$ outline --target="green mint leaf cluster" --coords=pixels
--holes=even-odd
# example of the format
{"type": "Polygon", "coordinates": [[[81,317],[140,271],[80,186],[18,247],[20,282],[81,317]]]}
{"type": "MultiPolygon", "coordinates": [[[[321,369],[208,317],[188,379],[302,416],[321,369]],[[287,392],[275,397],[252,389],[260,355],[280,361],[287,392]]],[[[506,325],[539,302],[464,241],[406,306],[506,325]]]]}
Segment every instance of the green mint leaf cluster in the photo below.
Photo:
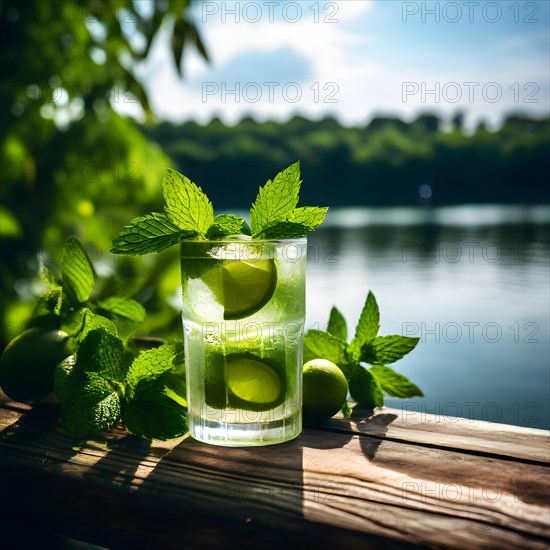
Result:
{"type": "MultiPolygon", "coordinates": [[[[384,406],[384,393],[392,397],[405,398],[423,396],[422,391],[405,377],[388,366],[402,358],[415,348],[419,339],[396,335],[378,336],[380,321],[379,309],[373,293],[369,292],[363,308],[352,341],[348,343],[347,325],[344,317],[336,307],[332,307],[326,331],[309,330],[304,337],[304,361],[319,358],[327,359],[340,367],[348,382],[351,397],[357,406],[371,408],[384,406]],[[370,364],[370,368],[365,365],[370,364]]],[[[341,412],[348,418],[351,414],[351,409],[346,401],[341,412]]]]}
{"type": "Polygon", "coordinates": [[[165,214],[153,213],[136,218],[113,240],[111,252],[118,254],[133,255],[140,255],[160,252],[184,240],[200,240],[222,238],[226,236],[241,234],[247,235],[260,239],[282,239],[303,237],[318,227],[323,221],[328,208],[308,207],[297,207],[301,183],[300,164],[296,162],[267,182],[260,190],[250,212],[251,228],[243,218],[232,214],[222,214],[214,217],[214,210],[211,202],[201,188],[184,175],[172,169],[167,169],[162,185],[165,208],[165,214]]]}
{"type": "Polygon", "coordinates": [[[75,351],[91,330],[102,328],[112,335],[121,337],[123,341],[127,341],[136,334],[145,317],[145,310],[141,304],[128,296],[119,295],[103,296],[98,291],[94,297],[96,277],[91,260],[82,244],[75,237],[69,237],[64,243],[56,266],[58,273],[54,273],[41,262],[39,272],[42,281],[50,287],[43,296],[38,299],[34,308],[30,324],[34,327],[60,329],[69,335],[71,348],[75,351]]]}
{"type": "MultiPolygon", "coordinates": [[[[40,264],[40,278],[51,288],[37,301],[31,321],[32,326],[61,329],[68,334],[72,354],[55,368],[54,387],[61,406],[62,423],[68,433],[76,437],[86,437],[101,431],[110,430],[122,421],[130,432],[142,438],[163,440],[178,437],[187,431],[187,416],[185,396],[185,377],[182,354],[176,345],[165,345],[139,354],[135,345],[129,343],[145,318],[145,310],[141,304],[126,295],[94,296],[96,277],[90,259],[81,243],[72,236],[63,245],[57,267],[58,275],[40,264]]],[[[175,227],[163,214],[153,216],[139,227],[141,232],[159,235],[167,228],[175,227]]],[[[140,241],[137,234],[131,234],[128,242],[145,244],[156,241],[145,238],[140,241]]]]}
{"type": "Polygon", "coordinates": [[[70,435],[81,438],[112,429],[122,420],[128,431],[142,438],[164,440],[182,436],[187,430],[184,371],[181,365],[181,356],[176,345],[166,345],[140,353],[135,359],[126,349],[121,339],[102,328],[98,328],[89,332],[82,342],[77,353],[71,356],[55,368],[54,387],[61,405],[61,417],[64,428],[70,435]]]}

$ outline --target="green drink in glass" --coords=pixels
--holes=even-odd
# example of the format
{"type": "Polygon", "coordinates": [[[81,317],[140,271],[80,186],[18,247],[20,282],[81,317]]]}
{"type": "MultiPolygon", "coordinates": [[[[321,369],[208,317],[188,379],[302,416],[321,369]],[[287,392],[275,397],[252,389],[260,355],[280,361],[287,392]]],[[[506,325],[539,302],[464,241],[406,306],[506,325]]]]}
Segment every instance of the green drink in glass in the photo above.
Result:
{"type": "MultiPolygon", "coordinates": [[[[295,162],[261,187],[250,210],[250,225],[240,216],[233,214],[215,214],[212,204],[202,189],[181,173],[168,168],[162,183],[166,213],[154,212],[134,219],[113,241],[111,252],[119,254],[140,255],[160,252],[176,244],[181,246],[184,339],[187,392],[187,417],[190,433],[195,439],[214,444],[232,446],[268,445],[294,439],[302,430],[302,353],[305,305],[306,236],[323,222],[328,207],[298,206],[301,182],[300,163],[295,162]]],[[[177,396],[180,405],[183,397],[177,396]]]]}
{"type": "Polygon", "coordinates": [[[189,431],[194,438],[208,443],[231,446],[267,445],[290,440],[299,435],[302,424],[301,405],[302,349],[305,309],[306,239],[266,240],[252,239],[243,235],[208,241],[184,241],[181,245],[184,338],[185,342],[189,431]]]}

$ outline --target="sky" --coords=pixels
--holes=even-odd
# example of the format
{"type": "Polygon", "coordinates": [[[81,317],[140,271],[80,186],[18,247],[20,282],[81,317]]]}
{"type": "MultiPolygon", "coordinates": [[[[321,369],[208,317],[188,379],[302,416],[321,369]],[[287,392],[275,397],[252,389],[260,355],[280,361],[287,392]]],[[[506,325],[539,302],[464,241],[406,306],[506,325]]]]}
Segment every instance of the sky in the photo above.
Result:
{"type": "MultiPolygon", "coordinates": [[[[549,0],[453,1],[350,0],[328,1],[251,1],[233,2],[198,0],[189,15],[195,22],[211,56],[209,65],[192,50],[184,56],[184,80],[178,76],[171,58],[167,28],[160,33],[146,62],[135,69],[148,88],[154,113],[158,118],[175,122],[190,120],[206,123],[216,116],[231,125],[248,115],[260,120],[286,120],[296,115],[317,119],[332,115],[345,125],[364,125],[375,116],[398,116],[409,121],[422,112],[435,112],[448,119],[462,110],[470,127],[482,120],[496,127],[505,115],[515,111],[543,117],[549,114],[550,40],[549,0]]],[[[120,110],[139,115],[130,105],[119,106],[120,110]]],[[[137,3],[146,12],[147,0],[137,3]]]]}

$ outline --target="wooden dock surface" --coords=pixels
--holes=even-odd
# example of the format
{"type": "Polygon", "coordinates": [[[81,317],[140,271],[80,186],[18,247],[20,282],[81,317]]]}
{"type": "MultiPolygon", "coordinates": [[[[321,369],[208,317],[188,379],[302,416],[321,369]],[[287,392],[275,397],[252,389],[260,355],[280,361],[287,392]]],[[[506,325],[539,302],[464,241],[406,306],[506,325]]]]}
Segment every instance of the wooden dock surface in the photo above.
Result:
{"type": "Polygon", "coordinates": [[[404,548],[418,545],[433,548],[480,548],[547,549],[550,544],[550,431],[436,416],[385,408],[372,415],[347,420],[335,418],[325,424],[308,427],[298,439],[281,445],[252,448],[232,448],[209,446],[185,437],[168,442],[147,443],[119,431],[82,441],[66,437],[51,409],[34,409],[0,399],[0,524],[4,520],[3,532],[24,537],[43,529],[109,548],[213,548],[275,546],[333,548],[404,548]]]}

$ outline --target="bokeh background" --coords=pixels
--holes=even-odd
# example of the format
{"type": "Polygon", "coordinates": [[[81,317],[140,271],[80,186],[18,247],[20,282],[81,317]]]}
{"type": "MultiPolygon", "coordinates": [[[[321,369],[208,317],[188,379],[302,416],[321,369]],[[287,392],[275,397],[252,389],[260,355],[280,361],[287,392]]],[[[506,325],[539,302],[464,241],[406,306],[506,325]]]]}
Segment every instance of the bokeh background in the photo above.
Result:
{"type": "Polygon", "coordinates": [[[85,245],[107,287],[124,278],[126,290],[149,309],[142,334],[169,337],[181,334],[178,250],[140,258],[117,258],[108,253],[112,238],[133,217],[162,208],[161,181],[165,167],[176,167],[204,188],[219,213],[231,211],[245,215],[261,184],[297,159],[301,159],[303,176],[302,204],[330,205],[327,223],[309,238],[308,327],[323,327],[334,303],[354,325],[369,288],[376,294],[382,313],[382,334],[401,333],[422,338],[418,349],[395,366],[423,389],[426,397],[407,401],[387,400],[389,405],[438,414],[443,422],[455,416],[550,428],[549,389],[549,251],[550,197],[547,177],[550,148],[549,95],[549,5],[547,1],[414,2],[401,0],[266,2],[116,0],[26,1],[0,1],[0,289],[1,347],[25,328],[34,300],[44,289],[36,274],[39,259],[55,260],[65,237],[75,234],[85,245]]]}

